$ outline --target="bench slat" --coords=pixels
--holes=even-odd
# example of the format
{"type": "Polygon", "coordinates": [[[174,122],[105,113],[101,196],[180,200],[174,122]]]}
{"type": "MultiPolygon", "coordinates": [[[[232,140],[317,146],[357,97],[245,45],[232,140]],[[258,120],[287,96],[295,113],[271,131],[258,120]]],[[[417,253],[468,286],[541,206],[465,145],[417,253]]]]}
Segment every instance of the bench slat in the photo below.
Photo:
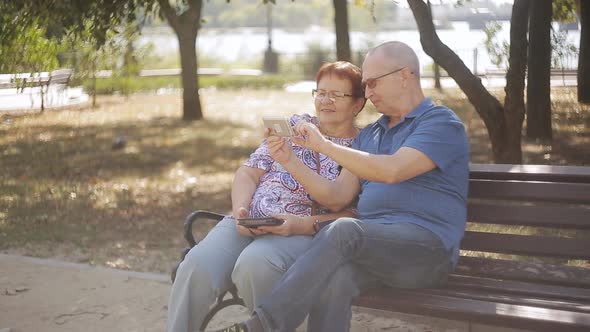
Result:
{"type": "Polygon", "coordinates": [[[469,183],[469,197],[472,198],[515,200],[523,200],[546,201],[586,204],[590,203],[590,184],[584,183],[563,183],[541,182],[511,181],[502,181],[478,179],[472,179],[469,183]]]}
{"type": "Polygon", "coordinates": [[[425,294],[412,290],[377,289],[365,293],[354,301],[355,305],[377,309],[454,319],[480,322],[500,326],[507,326],[537,331],[554,331],[558,328],[560,332],[571,331],[587,331],[590,327],[590,313],[584,313],[522,305],[509,304],[430,294],[425,294]]]}
{"type": "Polygon", "coordinates": [[[590,289],[584,289],[535,283],[506,280],[501,280],[482,277],[476,277],[452,274],[449,278],[448,287],[455,290],[463,289],[487,292],[508,293],[536,297],[558,299],[566,300],[574,302],[579,301],[584,301],[590,304],[590,289]]]}
{"type": "Polygon", "coordinates": [[[437,289],[417,289],[416,292],[425,294],[426,295],[437,295],[476,300],[480,300],[488,302],[522,305],[551,309],[565,310],[590,314],[590,302],[580,302],[564,300],[547,299],[537,296],[526,296],[518,294],[508,293],[494,293],[451,288],[437,289]]]}
{"type": "Polygon", "coordinates": [[[554,182],[590,183],[590,168],[583,166],[567,166],[545,165],[522,165],[500,164],[470,164],[470,179],[507,180],[541,181],[554,182]]]}
{"type": "Polygon", "coordinates": [[[541,283],[563,286],[590,289],[590,267],[586,268],[571,266],[558,265],[546,263],[539,263],[475,257],[461,256],[454,274],[472,276],[484,276],[490,278],[528,282],[541,283]]]}
{"type": "Polygon", "coordinates": [[[590,249],[589,240],[585,239],[576,239],[542,236],[534,236],[467,231],[461,243],[461,249],[467,250],[509,254],[553,257],[575,259],[590,259],[590,249]]]}
{"type": "Polygon", "coordinates": [[[584,229],[590,229],[590,207],[568,206],[527,205],[501,205],[496,202],[469,202],[468,211],[468,222],[510,225],[538,226],[549,227],[569,228],[584,229]]]}

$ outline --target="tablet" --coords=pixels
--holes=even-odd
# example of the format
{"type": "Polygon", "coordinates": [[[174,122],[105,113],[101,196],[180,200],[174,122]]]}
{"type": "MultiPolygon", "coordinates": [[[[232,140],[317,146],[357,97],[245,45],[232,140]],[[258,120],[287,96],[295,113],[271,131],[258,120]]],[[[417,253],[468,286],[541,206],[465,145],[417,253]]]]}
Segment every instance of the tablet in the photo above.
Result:
{"type": "Polygon", "coordinates": [[[294,136],[294,131],[289,122],[289,118],[282,116],[263,116],[263,120],[264,126],[271,129],[271,135],[287,137],[294,136]]]}
{"type": "Polygon", "coordinates": [[[237,219],[238,221],[238,225],[245,226],[243,227],[255,228],[261,226],[275,226],[280,225],[284,223],[284,220],[271,217],[267,217],[263,218],[243,218],[237,219]]]}

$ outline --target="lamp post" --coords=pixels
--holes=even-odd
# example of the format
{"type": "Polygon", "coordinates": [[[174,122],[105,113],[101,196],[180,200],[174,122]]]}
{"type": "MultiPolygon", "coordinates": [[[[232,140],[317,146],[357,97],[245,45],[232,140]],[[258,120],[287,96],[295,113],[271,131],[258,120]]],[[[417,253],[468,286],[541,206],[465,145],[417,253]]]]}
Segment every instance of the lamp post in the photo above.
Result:
{"type": "Polygon", "coordinates": [[[266,73],[278,73],[278,54],[272,50],[272,4],[273,3],[269,2],[266,4],[267,8],[267,26],[268,46],[264,56],[263,71],[266,73]]]}

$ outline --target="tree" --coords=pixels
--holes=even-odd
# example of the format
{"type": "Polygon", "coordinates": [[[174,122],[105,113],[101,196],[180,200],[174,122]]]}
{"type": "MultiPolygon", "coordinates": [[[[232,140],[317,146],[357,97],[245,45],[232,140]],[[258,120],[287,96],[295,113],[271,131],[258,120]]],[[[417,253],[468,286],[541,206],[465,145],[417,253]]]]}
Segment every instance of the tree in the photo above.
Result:
{"type": "MultiPolygon", "coordinates": [[[[442,91],[442,88],[440,78],[441,78],[439,65],[435,62],[433,62],[434,85],[434,86],[437,90],[442,91]]],[[[427,3],[430,13],[431,17],[433,15],[432,13],[432,9],[430,0],[428,0],[427,3]]]]}
{"type": "Polygon", "coordinates": [[[336,47],[337,59],[341,61],[351,61],[351,54],[349,36],[349,32],[347,0],[333,0],[334,12],[334,20],[336,39],[336,47]]]}
{"type": "Polygon", "coordinates": [[[199,96],[198,87],[196,44],[196,40],[201,23],[201,13],[203,2],[202,0],[188,0],[180,2],[177,7],[173,7],[168,0],[157,0],[160,7],[160,14],[165,17],[168,23],[173,29],[177,35],[179,46],[181,62],[181,77],[183,89],[183,119],[189,121],[203,119],[203,114],[199,96]]]}
{"type": "Polygon", "coordinates": [[[588,63],[588,59],[590,56],[590,4],[586,1],[578,1],[580,17],[581,27],[580,39],[579,56],[577,81],[578,93],[578,101],[586,104],[590,103],[590,63],[588,63]]]}
{"type": "Polygon", "coordinates": [[[529,0],[516,0],[513,5],[510,36],[511,40],[510,49],[509,67],[506,78],[507,82],[505,89],[506,97],[503,106],[483,85],[480,79],[473,75],[460,58],[446,45],[441,41],[436,32],[428,6],[423,0],[408,0],[419,30],[421,43],[424,51],[446,70],[466,95],[486,125],[491,142],[494,161],[498,163],[513,163],[517,164],[522,162],[521,139],[521,132],[524,115],[524,82],[526,65],[527,43],[527,29],[529,0]]]}
{"type": "Polygon", "coordinates": [[[552,4],[552,0],[538,0],[531,3],[529,22],[528,72],[527,79],[526,132],[527,138],[538,139],[551,140],[552,136],[551,117],[550,81],[551,71],[551,34],[552,4]]]}

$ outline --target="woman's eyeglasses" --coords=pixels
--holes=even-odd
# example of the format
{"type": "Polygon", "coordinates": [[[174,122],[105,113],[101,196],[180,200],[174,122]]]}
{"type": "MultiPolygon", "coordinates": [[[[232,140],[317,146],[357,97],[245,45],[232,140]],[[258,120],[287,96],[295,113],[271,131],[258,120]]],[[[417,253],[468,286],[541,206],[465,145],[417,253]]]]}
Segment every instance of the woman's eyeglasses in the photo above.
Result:
{"type": "Polygon", "coordinates": [[[312,91],[312,95],[314,99],[321,100],[327,98],[332,102],[336,103],[336,100],[341,99],[345,97],[353,97],[353,95],[344,93],[339,91],[327,91],[323,90],[313,89],[312,91]]]}
{"type": "Polygon", "coordinates": [[[367,87],[371,89],[373,89],[376,87],[377,81],[378,80],[389,75],[395,74],[396,73],[402,70],[407,67],[402,67],[400,68],[395,70],[379,76],[372,78],[367,79],[367,80],[362,82],[361,85],[363,91],[365,91],[367,87]]]}

